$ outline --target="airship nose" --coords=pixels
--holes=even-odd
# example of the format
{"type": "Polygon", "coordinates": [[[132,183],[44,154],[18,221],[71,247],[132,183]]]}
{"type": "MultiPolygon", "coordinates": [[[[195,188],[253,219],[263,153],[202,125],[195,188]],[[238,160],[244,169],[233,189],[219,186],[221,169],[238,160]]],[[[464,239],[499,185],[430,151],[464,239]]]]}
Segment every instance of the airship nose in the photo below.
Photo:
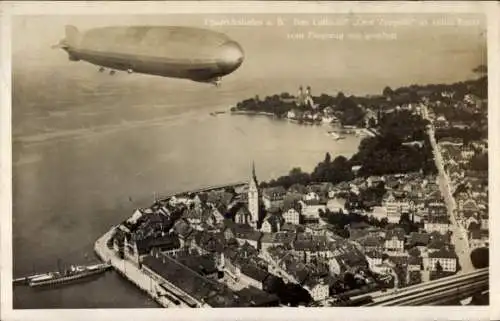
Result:
{"type": "Polygon", "coordinates": [[[222,73],[227,74],[231,73],[239,67],[242,63],[244,59],[244,55],[242,47],[238,43],[234,41],[228,41],[223,44],[219,47],[217,64],[221,70],[222,73]]]}

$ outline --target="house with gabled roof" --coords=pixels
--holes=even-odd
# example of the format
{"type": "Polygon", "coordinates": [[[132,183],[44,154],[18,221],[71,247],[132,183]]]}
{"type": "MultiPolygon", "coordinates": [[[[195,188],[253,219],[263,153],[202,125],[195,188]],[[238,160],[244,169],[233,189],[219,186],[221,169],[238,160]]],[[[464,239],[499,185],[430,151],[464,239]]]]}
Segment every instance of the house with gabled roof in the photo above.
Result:
{"type": "Polygon", "coordinates": [[[384,246],[385,251],[394,252],[403,252],[404,250],[405,233],[403,229],[399,228],[395,228],[387,231],[385,239],[384,246]]]}
{"type": "Polygon", "coordinates": [[[322,301],[328,298],[329,294],[329,286],[327,282],[324,281],[326,280],[322,278],[308,277],[303,284],[304,289],[306,289],[309,293],[310,294],[313,301],[322,301]]]}
{"type": "Polygon", "coordinates": [[[267,233],[272,233],[279,232],[285,222],[281,214],[271,214],[266,217],[263,222],[261,227],[261,231],[267,233]]]}
{"type": "Polygon", "coordinates": [[[250,263],[246,263],[241,265],[241,269],[240,280],[253,287],[263,290],[266,279],[272,275],[270,273],[250,263]]]}
{"type": "Polygon", "coordinates": [[[383,258],[383,253],[379,251],[367,251],[366,253],[365,251],[365,256],[368,263],[369,268],[373,271],[374,267],[379,265],[382,264],[383,258]]]}
{"type": "Polygon", "coordinates": [[[303,215],[305,219],[319,219],[319,215],[320,211],[325,211],[326,209],[326,203],[321,202],[316,200],[312,200],[310,201],[300,201],[301,206],[302,210],[302,215],[303,215]]]}
{"type": "Polygon", "coordinates": [[[417,247],[425,247],[429,244],[430,240],[430,235],[426,233],[411,232],[409,236],[408,235],[407,244],[408,248],[417,247]]]}
{"type": "Polygon", "coordinates": [[[276,186],[278,187],[273,187],[264,189],[262,193],[262,198],[265,208],[268,209],[274,206],[278,207],[282,207],[287,192],[285,188],[281,186],[276,186]]]}
{"type": "Polygon", "coordinates": [[[247,207],[243,203],[239,203],[239,204],[232,208],[231,212],[227,215],[233,219],[235,223],[240,224],[245,224],[250,225],[252,221],[252,216],[250,212],[247,207]]]}
{"type": "Polygon", "coordinates": [[[430,271],[437,271],[438,261],[441,266],[443,271],[450,272],[456,272],[457,266],[457,257],[455,253],[447,249],[443,248],[439,250],[428,254],[428,263],[427,265],[430,271]]]}
{"type": "Polygon", "coordinates": [[[429,217],[429,219],[425,222],[424,223],[424,230],[428,233],[430,233],[434,231],[438,232],[442,234],[446,234],[450,229],[451,226],[448,217],[442,216],[440,217],[429,217]]]}
{"type": "Polygon", "coordinates": [[[175,222],[173,228],[172,226],[172,231],[174,231],[179,237],[181,247],[184,247],[185,245],[189,245],[194,235],[194,233],[193,235],[194,230],[186,219],[182,218],[175,222]]]}

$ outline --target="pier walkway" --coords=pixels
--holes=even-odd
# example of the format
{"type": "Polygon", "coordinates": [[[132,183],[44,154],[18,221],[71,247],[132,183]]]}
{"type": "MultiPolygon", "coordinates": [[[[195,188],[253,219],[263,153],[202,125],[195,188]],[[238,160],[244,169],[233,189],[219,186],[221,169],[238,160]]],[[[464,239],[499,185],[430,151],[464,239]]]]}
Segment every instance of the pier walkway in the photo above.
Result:
{"type": "Polygon", "coordinates": [[[106,245],[108,240],[112,236],[114,227],[98,239],[95,243],[94,250],[101,260],[112,265],[117,272],[133,283],[138,287],[145,292],[159,304],[166,308],[176,307],[177,308],[190,308],[182,301],[175,303],[168,298],[169,293],[163,293],[162,286],[152,278],[144,273],[141,269],[128,260],[124,260],[118,257],[116,253],[106,245]]]}

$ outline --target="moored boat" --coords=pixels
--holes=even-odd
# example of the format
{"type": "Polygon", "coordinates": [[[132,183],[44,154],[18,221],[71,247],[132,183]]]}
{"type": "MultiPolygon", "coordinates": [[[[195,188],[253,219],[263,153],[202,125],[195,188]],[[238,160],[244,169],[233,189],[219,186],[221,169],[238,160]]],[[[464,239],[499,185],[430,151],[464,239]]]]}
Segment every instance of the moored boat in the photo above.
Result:
{"type": "Polygon", "coordinates": [[[28,279],[28,283],[30,287],[33,287],[49,285],[61,284],[88,277],[98,274],[102,273],[111,268],[109,264],[105,263],[88,266],[73,266],[68,270],[64,272],[51,272],[39,275],[33,277],[28,279]]]}

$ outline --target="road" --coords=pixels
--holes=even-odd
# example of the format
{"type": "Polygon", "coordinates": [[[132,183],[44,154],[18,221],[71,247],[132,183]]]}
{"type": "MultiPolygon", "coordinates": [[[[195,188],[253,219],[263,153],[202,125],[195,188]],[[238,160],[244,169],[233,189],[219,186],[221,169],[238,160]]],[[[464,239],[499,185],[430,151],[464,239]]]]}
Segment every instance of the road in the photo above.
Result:
{"type": "MultiPolygon", "coordinates": [[[[452,235],[451,240],[455,247],[455,249],[461,269],[458,273],[465,273],[473,271],[474,269],[471,262],[467,234],[465,229],[461,226],[457,217],[456,203],[453,197],[450,180],[444,168],[444,162],[435,138],[435,134],[433,126],[432,124],[427,131],[433,151],[435,163],[438,170],[438,182],[440,190],[444,198],[445,204],[450,218],[452,235]]],[[[424,110],[424,116],[427,120],[431,121],[428,117],[427,106],[424,110]]]]}

